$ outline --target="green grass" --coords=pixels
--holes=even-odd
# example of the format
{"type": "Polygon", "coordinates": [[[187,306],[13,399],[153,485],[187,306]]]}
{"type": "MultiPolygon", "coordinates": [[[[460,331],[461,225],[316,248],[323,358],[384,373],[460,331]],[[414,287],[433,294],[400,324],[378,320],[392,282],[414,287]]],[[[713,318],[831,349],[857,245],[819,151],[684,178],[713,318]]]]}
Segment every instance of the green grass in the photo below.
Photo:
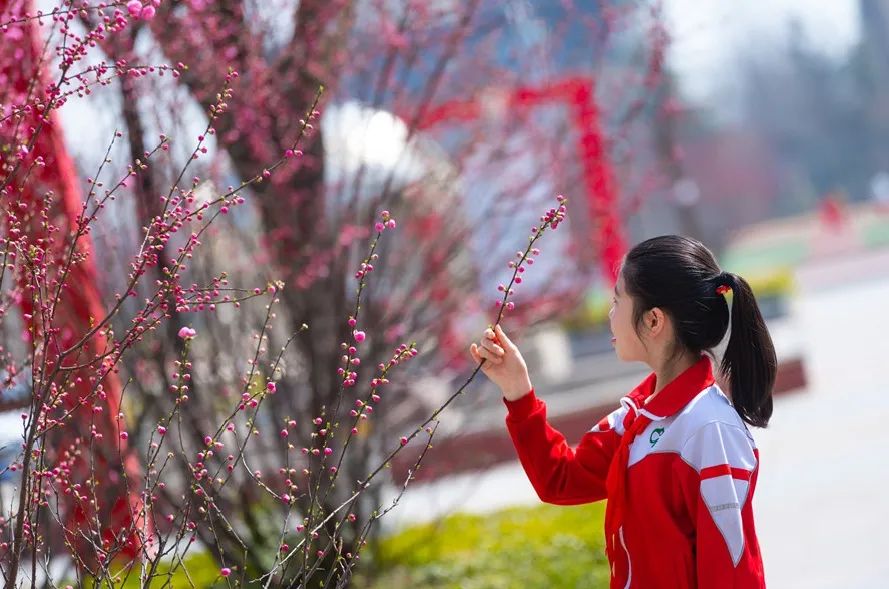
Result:
{"type": "MultiPolygon", "coordinates": [[[[603,542],[604,503],[563,508],[547,505],[507,509],[483,516],[455,513],[433,524],[414,526],[384,538],[362,551],[361,565],[351,586],[357,589],[523,589],[586,589],[607,588],[609,577],[603,542]]],[[[208,553],[195,551],[185,558],[184,567],[178,566],[167,587],[221,588],[229,585],[219,576],[218,566],[208,553]]],[[[171,568],[169,562],[162,562],[160,569],[162,576],[154,580],[157,586],[163,585],[171,568]]],[[[114,586],[138,587],[138,571],[134,571],[126,583],[114,586]]]]}
{"type": "Polygon", "coordinates": [[[419,587],[434,589],[554,589],[607,587],[609,576],[603,541],[604,503],[592,505],[563,507],[545,505],[528,508],[514,508],[483,516],[460,514],[451,515],[437,523],[412,527],[383,539],[364,555],[379,572],[357,578],[353,586],[369,589],[397,589],[419,587]]]}
{"type": "MultiPolygon", "coordinates": [[[[209,553],[205,552],[195,551],[189,553],[183,560],[182,564],[177,563],[174,571],[172,564],[169,560],[162,560],[152,583],[152,587],[160,587],[169,581],[166,587],[181,588],[195,587],[203,589],[229,587],[219,573],[219,567],[209,553]]],[[[112,566],[110,570],[119,572],[120,581],[115,581],[113,585],[103,583],[101,587],[117,587],[125,589],[140,587],[139,570],[138,565],[127,578],[125,573],[112,566]],[[126,581],[122,582],[125,577],[126,581]]],[[[83,583],[83,587],[93,587],[93,579],[86,578],[83,583]]],[[[76,580],[69,579],[67,583],[77,587],[76,580]]],[[[65,581],[60,586],[65,587],[65,581]]]]}

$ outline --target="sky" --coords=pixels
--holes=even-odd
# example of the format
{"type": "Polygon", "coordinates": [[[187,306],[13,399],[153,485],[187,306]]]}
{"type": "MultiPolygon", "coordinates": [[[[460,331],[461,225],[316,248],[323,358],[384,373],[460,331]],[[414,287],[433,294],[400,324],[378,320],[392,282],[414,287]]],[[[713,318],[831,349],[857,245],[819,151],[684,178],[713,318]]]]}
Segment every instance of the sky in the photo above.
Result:
{"type": "Polygon", "coordinates": [[[737,55],[752,48],[768,51],[769,47],[779,47],[786,42],[791,19],[797,19],[806,37],[823,52],[834,57],[842,57],[857,41],[860,35],[858,0],[664,0],[665,12],[673,39],[670,51],[670,64],[678,75],[683,94],[694,102],[719,103],[721,93],[731,90],[732,80],[731,72],[737,55]]]}

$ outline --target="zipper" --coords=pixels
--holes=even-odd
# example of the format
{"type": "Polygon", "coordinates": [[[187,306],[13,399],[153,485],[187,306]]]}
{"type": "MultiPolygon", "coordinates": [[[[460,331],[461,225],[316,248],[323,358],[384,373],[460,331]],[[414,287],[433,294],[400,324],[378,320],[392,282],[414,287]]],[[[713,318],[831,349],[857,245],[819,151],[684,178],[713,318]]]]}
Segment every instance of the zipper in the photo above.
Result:
{"type": "Polygon", "coordinates": [[[619,535],[622,546],[627,558],[628,568],[627,579],[626,584],[624,589],[629,589],[631,585],[632,575],[632,567],[631,562],[630,555],[625,543],[622,525],[619,529],[619,535]]]}

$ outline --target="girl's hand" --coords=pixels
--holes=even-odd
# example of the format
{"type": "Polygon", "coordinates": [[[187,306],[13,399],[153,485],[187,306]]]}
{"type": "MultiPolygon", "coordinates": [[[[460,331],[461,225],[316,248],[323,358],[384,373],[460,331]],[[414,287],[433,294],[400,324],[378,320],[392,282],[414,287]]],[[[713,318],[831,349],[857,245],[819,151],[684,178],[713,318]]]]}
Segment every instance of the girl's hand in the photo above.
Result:
{"type": "Polygon", "coordinates": [[[492,329],[488,329],[484,332],[484,336],[479,344],[472,343],[470,347],[470,353],[475,362],[485,361],[481,368],[485,375],[495,383],[501,390],[503,395],[507,400],[514,401],[524,396],[532,389],[525,361],[518,349],[505,334],[499,324],[492,329]]]}

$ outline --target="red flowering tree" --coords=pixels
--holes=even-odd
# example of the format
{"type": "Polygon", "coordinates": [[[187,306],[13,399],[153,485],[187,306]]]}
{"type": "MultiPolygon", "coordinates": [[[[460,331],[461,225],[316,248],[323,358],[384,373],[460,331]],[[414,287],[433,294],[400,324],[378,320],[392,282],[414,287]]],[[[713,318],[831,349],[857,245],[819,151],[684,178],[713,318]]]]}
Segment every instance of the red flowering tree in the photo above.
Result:
{"type": "Polygon", "coordinates": [[[18,500],[1,523],[0,561],[10,587],[52,572],[41,564],[66,555],[76,573],[116,586],[132,575],[147,580],[183,565],[183,556],[203,545],[219,563],[220,579],[301,585],[320,577],[346,583],[371,526],[385,511],[377,495],[394,452],[432,433],[442,408],[478,402],[453,393],[431,399],[421,385],[434,374],[461,392],[478,370],[467,364],[466,340],[504,311],[526,326],[548,318],[574,303],[595,272],[585,236],[616,211],[581,210],[571,239],[563,239],[559,264],[533,268],[527,300],[510,301],[536,257],[536,241],[565,216],[565,203],[548,204],[553,191],[583,184],[588,168],[568,163],[595,154],[599,180],[610,182],[605,147],[629,131],[660,68],[663,45],[658,22],[631,3],[562,5],[555,13],[518,22],[496,3],[358,2],[65,2],[40,19],[28,2],[3,0],[0,5],[4,83],[0,137],[2,153],[4,312],[19,308],[26,323],[26,346],[4,345],[7,391],[27,382],[24,451],[12,465],[20,475],[18,500]],[[65,157],[56,111],[73,100],[119,97],[119,128],[94,172],[78,175],[65,157]],[[595,80],[596,115],[574,116],[559,102],[518,109],[514,97],[530,84],[543,89],[569,74],[575,79],[595,80]],[[473,104],[482,114],[441,118],[447,104],[473,104]],[[519,44],[536,27],[550,34],[519,44]],[[423,349],[421,361],[402,365],[423,349]]]}

